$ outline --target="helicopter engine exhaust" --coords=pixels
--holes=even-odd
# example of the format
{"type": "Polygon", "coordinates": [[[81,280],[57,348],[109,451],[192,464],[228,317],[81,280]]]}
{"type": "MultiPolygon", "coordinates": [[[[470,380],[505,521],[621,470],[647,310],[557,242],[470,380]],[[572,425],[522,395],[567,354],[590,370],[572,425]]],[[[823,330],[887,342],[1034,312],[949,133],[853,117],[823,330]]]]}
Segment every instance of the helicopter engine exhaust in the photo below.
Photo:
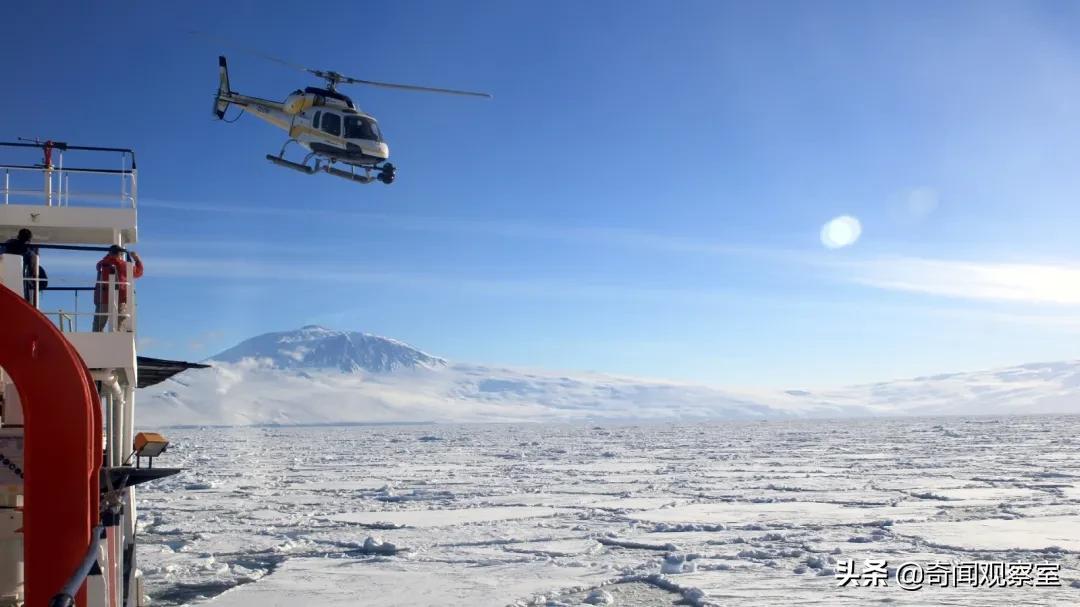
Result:
{"type": "Polygon", "coordinates": [[[316,97],[312,94],[299,91],[295,91],[286,98],[282,105],[285,113],[292,115],[298,114],[314,106],[316,102],[316,97]]]}

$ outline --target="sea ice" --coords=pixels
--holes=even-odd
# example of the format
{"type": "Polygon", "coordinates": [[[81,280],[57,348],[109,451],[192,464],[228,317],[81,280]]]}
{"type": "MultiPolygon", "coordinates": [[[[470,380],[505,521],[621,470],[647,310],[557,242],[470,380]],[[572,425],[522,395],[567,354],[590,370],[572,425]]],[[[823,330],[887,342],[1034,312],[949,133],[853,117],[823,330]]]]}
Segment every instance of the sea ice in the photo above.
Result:
{"type": "Polygon", "coordinates": [[[335,515],[329,519],[339,522],[367,524],[378,524],[385,523],[410,527],[439,527],[475,523],[553,516],[560,513],[558,509],[546,507],[504,507],[474,508],[447,510],[414,510],[357,512],[335,515]]]}
{"type": "Polygon", "coordinates": [[[155,606],[268,607],[283,605],[487,606],[581,604],[598,589],[614,597],[615,605],[646,607],[803,604],[861,605],[876,601],[897,605],[1076,605],[1080,569],[1080,462],[1075,458],[1080,419],[1073,417],[1021,417],[743,423],[486,425],[212,428],[171,430],[174,442],[160,464],[187,468],[184,473],[138,487],[139,562],[155,606]],[[906,592],[896,588],[837,588],[834,574],[841,559],[919,560],[1047,561],[1061,563],[1063,587],[906,592]],[[963,438],[948,436],[939,426],[953,430],[963,438]]]}
{"type": "Polygon", "coordinates": [[[1026,550],[1033,551],[1059,548],[1064,551],[1080,553],[1080,507],[1076,515],[1068,516],[1050,516],[1034,518],[969,520],[920,523],[900,523],[893,527],[897,535],[919,537],[932,544],[969,551],[995,551],[1026,550]]]}

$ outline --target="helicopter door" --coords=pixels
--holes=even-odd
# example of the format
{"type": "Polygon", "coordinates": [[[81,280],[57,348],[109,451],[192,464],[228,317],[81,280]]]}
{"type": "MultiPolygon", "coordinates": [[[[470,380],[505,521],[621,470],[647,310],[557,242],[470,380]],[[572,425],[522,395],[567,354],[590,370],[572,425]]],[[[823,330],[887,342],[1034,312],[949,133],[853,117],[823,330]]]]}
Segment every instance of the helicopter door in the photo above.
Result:
{"type": "Polygon", "coordinates": [[[341,116],[330,112],[324,112],[321,118],[321,129],[326,133],[330,135],[337,136],[341,136],[341,116]]]}

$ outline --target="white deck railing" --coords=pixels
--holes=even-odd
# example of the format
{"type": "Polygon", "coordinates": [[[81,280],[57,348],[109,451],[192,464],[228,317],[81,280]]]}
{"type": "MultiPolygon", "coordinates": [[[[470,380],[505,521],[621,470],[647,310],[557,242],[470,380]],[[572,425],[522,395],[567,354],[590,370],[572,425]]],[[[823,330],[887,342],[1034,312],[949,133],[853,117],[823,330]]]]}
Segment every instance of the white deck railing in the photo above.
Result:
{"type": "Polygon", "coordinates": [[[119,182],[111,192],[99,185],[93,190],[71,191],[71,172],[60,169],[50,169],[5,166],[1,169],[3,177],[0,189],[0,199],[5,204],[38,204],[46,206],[72,206],[73,200],[76,206],[111,206],[123,208],[137,208],[137,178],[135,173],[112,173],[100,171],[82,170],[76,174],[81,177],[90,176],[106,176],[119,182]],[[34,188],[30,182],[30,175],[41,180],[34,188]]]}
{"type": "Polygon", "coordinates": [[[106,281],[76,282],[54,277],[43,279],[24,276],[22,272],[23,258],[17,255],[0,255],[0,284],[18,293],[57,325],[61,332],[134,332],[136,328],[136,296],[132,265],[128,266],[126,286],[113,275],[106,281]],[[106,304],[99,309],[96,302],[95,291],[100,290],[106,304]],[[125,303],[120,304],[120,295],[124,295],[125,303]],[[42,288],[47,281],[50,286],[42,288]]]}
{"type": "Polygon", "coordinates": [[[0,161],[0,201],[4,204],[28,204],[50,206],[112,206],[134,209],[137,205],[137,175],[133,152],[125,149],[70,146],[55,144],[46,151],[43,144],[0,142],[0,148],[14,148],[24,152],[41,149],[43,155],[41,164],[16,164],[0,161]],[[118,161],[114,167],[65,167],[64,154],[68,151],[86,153],[105,154],[118,161]],[[77,189],[72,188],[73,176],[77,189]]]}

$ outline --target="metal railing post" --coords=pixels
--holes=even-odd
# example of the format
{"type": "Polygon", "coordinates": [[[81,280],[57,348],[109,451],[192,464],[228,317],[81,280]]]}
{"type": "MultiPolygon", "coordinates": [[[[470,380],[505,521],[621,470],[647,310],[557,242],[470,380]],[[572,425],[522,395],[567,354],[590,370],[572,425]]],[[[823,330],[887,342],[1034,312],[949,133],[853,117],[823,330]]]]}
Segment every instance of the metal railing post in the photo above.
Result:
{"type": "Polygon", "coordinates": [[[129,332],[135,332],[135,312],[134,283],[133,268],[130,260],[126,265],[126,278],[127,282],[125,286],[126,297],[125,310],[126,315],[125,330],[129,332]]]}
{"type": "MultiPolygon", "coordinates": [[[[121,422],[121,434],[120,441],[121,449],[120,453],[122,458],[133,453],[134,449],[133,444],[134,434],[134,402],[135,396],[134,392],[135,388],[133,384],[127,384],[123,390],[123,395],[121,422]]],[[[131,503],[129,511],[131,516],[128,524],[133,526],[135,519],[134,503],[131,503]]],[[[134,494],[129,493],[129,498],[134,494]]]]}
{"type": "Polygon", "coordinates": [[[53,195],[52,188],[53,169],[51,164],[50,164],[44,168],[45,190],[45,195],[47,203],[47,206],[52,206],[53,195]]]}
{"type": "Polygon", "coordinates": [[[115,272],[111,272],[109,276],[106,293],[109,298],[108,305],[108,321],[110,333],[117,331],[118,313],[119,304],[118,302],[119,290],[117,285],[115,272]]]}
{"type": "Polygon", "coordinates": [[[40,300],[39,257],[36,251],[33,255],[33,303],[34,307],[40,309],[40,300]]]}
{"type": "Polygon", "coordinates": [[[105,451],[106,460],[109,466],[115,466],[115,460],[118,449],[113,439],[113,433],[115,429],[115,423],[113,418],[115,405],[111,392],[102,389],[101,393],[104,403],[103,425],[107,441],[105,451]]]}
{"type": "Polygon", "coordinates": [[[63,161],[63,152],[58,153],[59,159],[57,177],[58,192],[57,195],[57,206],[63,206],[64,188],[63,161]]]}

